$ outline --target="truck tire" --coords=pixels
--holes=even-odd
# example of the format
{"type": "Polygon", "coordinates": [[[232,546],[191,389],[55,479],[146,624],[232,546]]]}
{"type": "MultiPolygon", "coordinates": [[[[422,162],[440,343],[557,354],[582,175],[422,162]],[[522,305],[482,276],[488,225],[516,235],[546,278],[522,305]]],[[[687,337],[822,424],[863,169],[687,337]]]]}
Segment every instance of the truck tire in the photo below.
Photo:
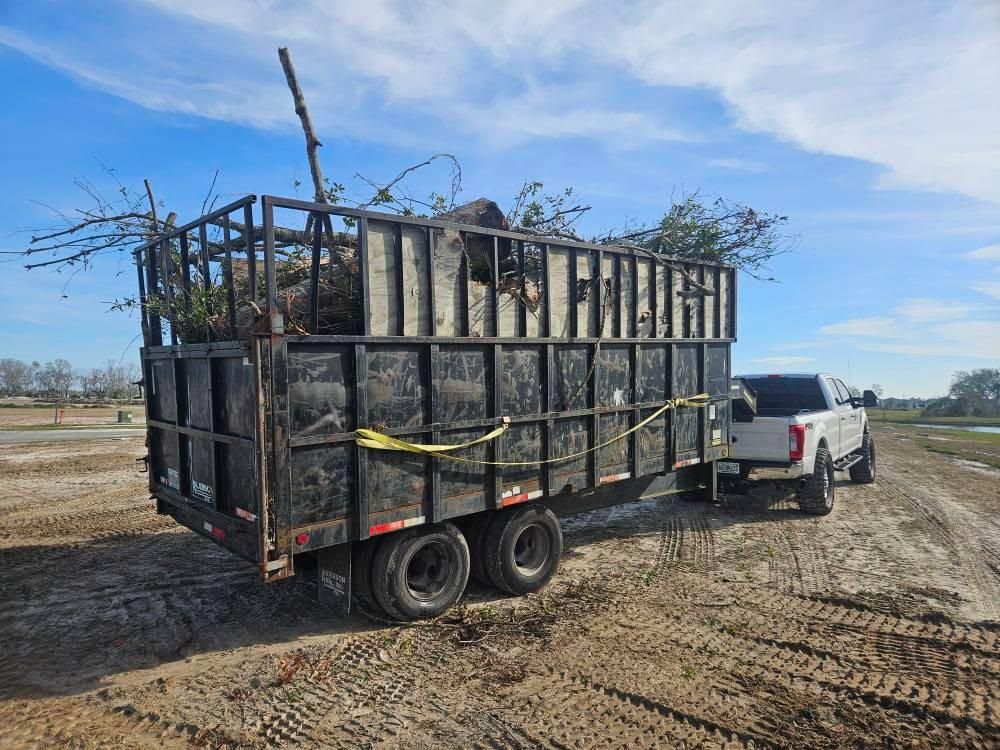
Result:
{"type": "Polygon", "coordinates": [[[364,604],[377,610],[382,609],[376,600],[372,583],[372,567],[374,558],[380,539],[375,538],[364,541],[354,542],[352,550],[352,560],[351,567],[353,591],[364,604]]]}
{"type": "Polygon", "coordinates": [[[830,513],[833,507],[835,496],[834,469],[833,461],[828,449],[824,446],[820,446],[817,451],[815,459],[814,471],[805,481],[804,485],[799,490],[797,497],[799,507],[803,512],[814,515],[826,515],[830,513]]]}
{"type": "Polygon", "coordinates": [[[420,527],[396,533],[382,540],[373,560],[372,571],[372,585],[376,601],[393,619],[404,620],[435,617],[449,608],[460,598],[468,581],[470,564],[469,549],[465,538],[454,524],[446,522],[425,527],[420,527]]]}
{"type": "Polygon", "coordinates": [[[865,457],[849,469],[850,479],[856,483],[871,483],[875,481],[876,467],[876,458],[874,442],[870,432],[866,429],[863,438],[862,446],[858,452],[865,457]]]}
{"type": "Polygon", "coordinates": [[[475,515],[460,523],[460,527],[466,539],[469,548],[470,558],[470,575],[478,582],[487,586],[493,585],[485,569],[484,552],[484,540],[494,515],[486,511],[475,515]]]}
{"type": "Polygon", "coordinates": [[[557,518],[549,509],[539,505],[524,505],[498,513],[489,526],[483,545],[483,555],[486,572],[490,580],[497,588],[513,594],[522,595],[538,590],[546,584],[557,571],[561,557],[563,542],[561,529],[557,518]]]}

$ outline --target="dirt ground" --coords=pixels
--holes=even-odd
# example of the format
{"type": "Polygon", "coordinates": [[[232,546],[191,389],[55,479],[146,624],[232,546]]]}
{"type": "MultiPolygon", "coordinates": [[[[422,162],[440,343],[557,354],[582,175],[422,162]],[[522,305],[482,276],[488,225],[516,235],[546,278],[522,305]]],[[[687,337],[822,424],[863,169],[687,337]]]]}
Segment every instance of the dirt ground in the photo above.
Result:
{"type": "MultiPolygon", "coordinates": [[[[133,423],[141,423],[145,421],[144,407],[140,405],[108,406],[77,406],[69,405],[64,407],[62,424],[66,426],[79,426],[112,425],[117,423],[117,413],[119,409],[131,412],[133,423]]],[[[55,407],[37,407],[5,406],[0,409],[0,429],[14,427],[37,426],[55,426],[55,407]]]]}
{"type": "Polygon", "coordinates": [[[323,747],[448,748],[1000,746],[1000,472],[962,464],[916,445],[903,431],[879,428],[880,476],[873,486],[838,482],[837,506],[829,518],[803,517],[789,499],[768,491],[711,505],[670,500],[648,501],[574,517],[564,523],[567,552],[558,578],[541,593],[519,600],[471,586],[465,604],[437,623],[395,626],[361,612],[341,619],[313,603],[309,575],[265,587],[250,567],[152,510],[133,459],[142,454],[142,438],[0,447],[0,747],[323,747]]]}

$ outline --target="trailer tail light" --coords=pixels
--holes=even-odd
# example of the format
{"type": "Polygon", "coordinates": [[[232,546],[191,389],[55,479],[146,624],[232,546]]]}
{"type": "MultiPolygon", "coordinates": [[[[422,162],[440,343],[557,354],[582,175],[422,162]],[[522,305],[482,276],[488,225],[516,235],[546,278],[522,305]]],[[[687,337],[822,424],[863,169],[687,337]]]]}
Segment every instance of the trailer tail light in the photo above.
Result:
{"type": "Polygon", "coordinates": [[[310,539],[310,535],[307,533],[299,533],[295,538],[296,544],[300,546],[305,545],[310,539]]]}
{"type": "Polygon", "coordinates": [[[799,461],[803,459],[804,453],[806,425],[802,424],[798,424],[789,426],[789,457],[791,461],[799,461]]]}

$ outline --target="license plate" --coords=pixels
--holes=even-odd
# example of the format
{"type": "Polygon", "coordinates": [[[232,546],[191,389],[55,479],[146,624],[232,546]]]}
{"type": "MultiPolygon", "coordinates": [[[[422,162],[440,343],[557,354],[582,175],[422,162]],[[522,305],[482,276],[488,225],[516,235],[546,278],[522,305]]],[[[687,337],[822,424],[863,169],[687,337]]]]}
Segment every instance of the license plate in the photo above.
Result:
{"type": "Polygon", "coordinates": [[[717,464],[718,473],[723,474],[727,474],[740,475],[740,464],[736,462],[731,462],[719,461],[717,464]]]}

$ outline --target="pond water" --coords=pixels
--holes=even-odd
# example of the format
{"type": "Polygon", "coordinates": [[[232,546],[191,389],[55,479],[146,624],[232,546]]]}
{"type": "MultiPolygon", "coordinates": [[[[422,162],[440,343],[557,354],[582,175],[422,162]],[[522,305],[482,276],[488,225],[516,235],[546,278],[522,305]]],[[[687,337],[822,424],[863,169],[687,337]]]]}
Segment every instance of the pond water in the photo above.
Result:
{"type": "Polygon", "coordinates": [[[925,428],[958,430],[987,433],[1000,433],[1000,426],[972,425],[951,425],[929,424],[914,424],[914,426],[925,428]]]}

